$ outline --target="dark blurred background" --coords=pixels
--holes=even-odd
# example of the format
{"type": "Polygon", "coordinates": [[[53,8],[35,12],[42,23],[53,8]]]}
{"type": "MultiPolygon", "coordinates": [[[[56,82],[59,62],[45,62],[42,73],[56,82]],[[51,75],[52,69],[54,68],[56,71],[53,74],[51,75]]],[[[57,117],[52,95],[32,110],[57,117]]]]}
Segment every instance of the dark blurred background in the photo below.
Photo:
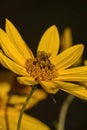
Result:
{"type": "MultiPolygon", "coordinates": [[[[58,27],[60,35],[63,32],[64,28],[68,26],[72,29],[73,39],[74,44],[78,43],[82,43],[85,45],[85,49],[84,58],[86,58],[87,57],[86,52],[87,54],[86,48],[87,50],[87,4],[86,0],[80,1],[79,0],[75,1],[65,0],[67,1],[59,0],[43,0],[45,1],[37,0],[38,1],[32,0],[0,0],[0,25],[4,30],[5,18],[7,18],[13,22],[21,34],[23,38],[30,47],[33,52],[37,52],[35,51],[38,45],[38,43],[42,35],[46,29],[50,26],[54,24],[58,27]]],[[[28,113],[36,117],[41,120],[48,125],[49,125],[52,130],[55,130],[54,123],[54,122],[58,121],[59,113],[61,109],[61,107],[66,98],[68,94],[61,91],[55,95],[54,96],[54,97],[57,102],[55,105],[50,96],[45,100],[40,103],[29,111],[25,111],[28,113]]],[[[75,98],[71,104],[71,105],[67,114],[66,121],[66,126],[65,130],[87,130],[87,102],[79,99],[75,98]]],[[[3,69],[2,65],[0,69],[3,69]]]]}

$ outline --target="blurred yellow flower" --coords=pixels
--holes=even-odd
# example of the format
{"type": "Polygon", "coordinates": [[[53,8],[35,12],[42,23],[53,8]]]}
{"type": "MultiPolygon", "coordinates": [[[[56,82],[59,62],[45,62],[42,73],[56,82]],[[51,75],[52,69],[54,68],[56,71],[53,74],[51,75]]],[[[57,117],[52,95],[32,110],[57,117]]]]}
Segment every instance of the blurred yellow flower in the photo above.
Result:
{"type": "Polygon", "coordinates": [[[87,67],[85,66],[80,67],[72,68],[73,64],[80,58],[83,52],[84,46],[81,44],[80,44],[70,47],[64,51],[57,55],[57,54],[59,50],[60,43],[58,31],[55,25],[54,25],[47,29],[45,33],[43,35],[40,41],[37,49],[37,53],[36,58],[34,56],[32,52],[29,47],[28,48],[26,44],[24,41],[17,30],[14,26],[10,21],[6,19],[6,32],[4,32],[1,28],[0,31],[0,43],[1,47],[0,56],[0,61],[3,66],[8,69],[9,69],[18,75],[17,79],[19,82],[19,83],[27,85],[36,85],[40,84],[44,89],[46,92],[51,93],[55,93],[60,89],[67,92],[84,99],[87,99],[87,90],[82,86],[77,84],[77,82],[80,82],[87,81],[87,67]]]}
{"type": "MultiPolygon", "coordinates": [[[[32,88],[29,86],[22,85],[18,83],[16,79],[16,75],[10,71],[1,71],[0,74],[0,97],[4,104],[8,103],[9,106],[12,106],[18,109],[19,111],[26,100],[27,95],[28,95],[32,88]],[[10,97],[10,100],[7,99],[10,97]]],[[[29,102],[26,107],[26,109],[29,109],[34,106],[42,100],[43,100],[47,97],[47,93],[42,89],[38,89],[38,87],[31,97],[30,101],[29,102]]],[[[3,107],[3,105],[0,106],[3,107]]]]}
{"type": "MultiPolygon", "coordinates": [[[[29,91],[29,87],[31,89],[29,86],[27,89],[25,85],[25,87],[18,83],[17,82],[15,79],[16,75],[13,73],[9,71],[1,71],[0,74],[0,130],[7,130],[7,129],[9,126],[9,130],[16,130],[17,125],[20,112],[19,110],[20,110],[22,106],[26,99],[26,97],[30,90],[29,91]],[[9,101],[8,98],[9,100],[9,95],[10,96],[11,96],[9,101]],[[10,91],[10,95],[9,93],[10,91]],[[8,125],[7,123],[8,121],[8,125]]],[[[45,124],[39,120],[35,118],[30,116],[31,115],[24,114],[22,119],[21,130],[26,130],[30,128],[32,130],[36,130],[34,129],[41,130],[50,130],[50,128],[45,124]]],[[[27,104],[27,108],[31,108],[32,107],[47,96],[45,92],[42,90],[36,89],[36,90],[32,96],[29,102],[29,104],[27,104]]]]}
{"type": "MultiPolygon", "coordinates": [[[[45,124],[39,120],[35,118],[30,116],[31,115],[24,114],[22,119],[21,130],[29,130],[27,129],[34,130],[50,130],[50,128],[45,124]]],[[[16,126],[17,128],[17,123],[20,112],[16,109],[14,108],[8,107],[7,115],[8,117],[7,116],[8,122],[8,124],[9,130],[16,130],[17,129],[16,126]]],[[[5,110],[5,109],[0,109],[0,129],[3,130],[7,130],[6,122],[5,115],[6,117],[5,113],[6,115],[5,110]]]]}

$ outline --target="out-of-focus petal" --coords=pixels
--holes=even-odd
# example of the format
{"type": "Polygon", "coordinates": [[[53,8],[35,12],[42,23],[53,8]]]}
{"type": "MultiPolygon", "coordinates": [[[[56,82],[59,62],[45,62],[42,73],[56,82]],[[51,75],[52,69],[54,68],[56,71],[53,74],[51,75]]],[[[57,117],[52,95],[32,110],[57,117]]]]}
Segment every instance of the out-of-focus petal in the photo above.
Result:
{"type": "MultiPolygon", "coordinates": [[[[33,130],[50,130],[50,128],[45,124],[39,120],[26,114],[24,114],[22,120],[21,126],[21,130],[30,130],[28,129],[33,130]]],[[[19,116],[20,112],[15,109],[11,108],[8,108],[7,115],[8,115],[8,119],[9,129],[12,130],[16,130],[19,116]]],[[[6,126],[5,121],[6,123],[5,118],[5,109],[1,110],[0,111],[0,128],[4,130],[6,130],[6,126]]]]}
{"type": "Polygon", "coordinates": [[[84,65],[86,65],[87,67],[87,60],[84,60],[84,65]]]}
{"type": "Polygon", "coordinates": [[[0,74],[0,96],[4,98],[10,90],[11,88],[11,86],[15,76],[15,74],[10,71],[1,71],[0,74]]]}
{"type": "MultiPolygon", "coordinates": [[[[29,93],[31,91],[32,87],[28,86],[27,87],[29,88],[27,94],[28,92],[28,94],[25,95],[24,93],[20,94],[13,94],[12,93],[11,98],[9,103],[15,107],[19,110],[21,110],[22,107],[24,102],[26,101],[27,96],[29,93]]],[[[29,102],[26,107],[26,109],[29,109],[36,105],[42,100],[44,100],[47,96],[47,94],[44,90],[40,89],[37,88],[34,92],[29,102]]]]}
{"type": "Polygon", "coordinates": [[[70,47],[70,45],[71,47],[73,42],[72,39],[72,33],[70,28],[68,27],[66,28],[65,28],[60,40],[61,44],[61,49],[62,51],[70,47]]]}

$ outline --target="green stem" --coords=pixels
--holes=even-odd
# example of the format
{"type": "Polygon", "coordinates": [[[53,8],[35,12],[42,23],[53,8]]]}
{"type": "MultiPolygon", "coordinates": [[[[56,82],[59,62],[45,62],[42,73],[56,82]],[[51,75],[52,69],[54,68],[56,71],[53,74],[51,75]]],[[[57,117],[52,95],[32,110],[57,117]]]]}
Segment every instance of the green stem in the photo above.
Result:
{"type": "Polygon", "coordinates": [[[22,109],[21,109],[19,117],[17,126],[17,130],[20,130],[22,117],[26,106],[34,92],[34,91],[36,88],[36,86],[32,86],[32,89],[27,98],[23,105],[22,109]]]}

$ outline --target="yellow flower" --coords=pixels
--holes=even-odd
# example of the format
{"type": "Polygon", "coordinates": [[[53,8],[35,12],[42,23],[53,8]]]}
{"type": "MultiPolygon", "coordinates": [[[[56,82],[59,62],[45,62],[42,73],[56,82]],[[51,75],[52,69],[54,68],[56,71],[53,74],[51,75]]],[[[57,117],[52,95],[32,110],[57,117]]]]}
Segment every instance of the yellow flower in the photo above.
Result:
{"type": "MultiPolygon", "coordinates": [[[[16,75],[10,71],[1,71],[0,74],[0,102],[2,99],[2,101],[5,105],[8,102],[9,107],[10,106],[12,106],[18,109],[19,110],[20,110],[23,104],[26,100],[26,96],[28,95],[31,90],[31,87],[19,84],[16,79],[16,75]],[[8,101],[8,99],[10,96],[10,100],[8,101]]],[[[47,97],[47,93],[42,89],[38,89],[38,87],[31,97],[30,101],[29,102],[26,107],[26,109],[29,109],[34,106],[42,100],[43,100],[47,97]]],[[[0,105],[0,108],[4,106],[2,105],[0,105]]]]}
{"type": "MultiPolygon", "coordinates": [[[[21,91],[20,86],[18,90],[15,89],[15,91],[9,89],[15,88],[13,87],[15,86],[16,88],[17,83],[15,84],[14,85],[15,74],[9,71],[3,72],[5,71],[1,71],[0,74],[0,129],[3,130],[7,130],[7,127],[6,118],[8,123],[9,129],[10,130],[16,130],[17,125],[20,112],[19,110],[19,106],[23,107],[22,106],[22,102],[23,104],[26,99],[26,95],[24,95],[25,91],[25,88],[23,92],[21,91]],[[8,95],[9,91],[14,92],[16,92],[16,95],[15,93],[11,95],[10,101],[8,105],[6,106],[6,105],[8,102],[8,95]],[[24,94],[22,95],[17,95],[18,92],[19,94],[19,90],[21,94],[24,94]],[[8,106],[10,105],[11,107],[8,106]],[[7,107],[7,109],[5,108],[7,107]]],[[[26,129],[30,128],[30,130],[50,130],[50,128],[45,124],[39,120],[29,115],[25,114],[23,114],[22,122],[21,126],[21,130],[28,130],[26,129]]],[[[35,105],[35,104],[41,100],[46,97],[45,93],[43,93],[42,89],[41,91],[37,89],[33,95],[32,96],[27,107],[30,108],[35,105]]],[[[29,89],[28,92],[26,93],[29,93],[29,89]]],[[[21,88],[22,86],[20,84],[21,88]]]]}
{"type": "Polygon", "coordinates": [[[60,89],[67,92],[84,99],[87,99],[87,91],[85,87],[78,84],[76,83],[79,82],[87,81],[87,67],[85,66],[80,67],[72,68],[73,64],[80,58],[83,52],[84,46],[81,44],[76,45],[69,48],[57,55],[57,54],[59,50],[60,43],[58,31],[55,25],[54,25],[47,29],[45,33],[43,35],[40,41],[37,49],[37,53],[36,58],[34,56],[31,50],[27,47],[26,43],[25,43],[15,27],[14,26],[9,20],[6,20],[6,28],[5,26],[6,32],[4,32],[1,28],[0,31],[0,44],[1,48],[0,55],[0,61],[2,65],[8,69],[9,69],[18,75],[17,79],[19,82],[19,83],[27,85],[38,85],[38,84],[42,86],[46,92],[51,93],[55,93],[60,89]]]}
{"type": "MultiPolygon", "coordinates": [[[[35,129],[40,130],[50,130],[50,128],[45,124],[39,120],[29,115],[25,114],[24,114],[22,119],[21,130],[29,130],[27,129],[33,130],[37,130],[35,129]]],[[[9,107],[8,106],[7,116],[9,128],[9,130],[16,130],[17,128],[16,129],[17,125],[18,119],[20,113],[17,109],[9,107]]],[[[6,117],[5,113],[5,109],[0,109],[0,129],[3,130],[7,130],[6,123],[6,122],[5,115],[6,117]]]]}

